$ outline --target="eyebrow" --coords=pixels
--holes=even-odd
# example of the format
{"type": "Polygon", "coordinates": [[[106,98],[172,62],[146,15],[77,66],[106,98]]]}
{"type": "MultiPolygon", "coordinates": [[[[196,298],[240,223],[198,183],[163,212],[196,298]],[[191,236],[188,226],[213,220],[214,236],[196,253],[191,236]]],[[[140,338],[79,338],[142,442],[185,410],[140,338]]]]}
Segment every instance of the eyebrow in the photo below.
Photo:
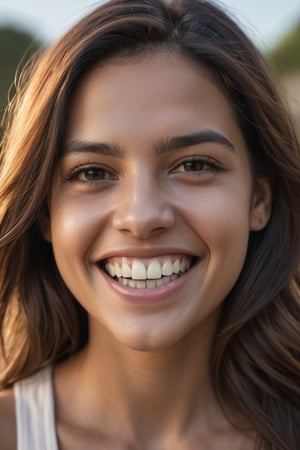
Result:
{"type": "MultiPolygon", "coordinates": [[[[222,134],[211,129],[207,129],[191,133],[162,140],[154,146],[154,151],[157,156],[183,148],[210,142],[219,144],[233,151],[235,148],[231,141],[222,134]]],[[[78,140],[74,140],[65,145],[62,149],[62,155],[73,153],[98,153],[104,155],[111,156],[116,158],[123,159],[126,154],[126,150],[120,146],[116,144],[111,145],[106,143],[88,141],[78,140]]]]}
{"type": "Polygon", "coordinates": [[[115,144],[113,145],[105,143],[88,141],[78,140],[74,140],[63,146],[62,151],[62,155],[73,153],[97,153],[123,159],[126,153],[124,149],[118,145],[115,144]]]}
{"type": "Polygon", "coordinates": [[[210,142],[220,144],[226,147],[231,150],[235,149],[231,141],[222,134],[211,129],[207,129],[176,137],[173,137],[160,142],[159,144],[155,146],[155,154],[159,155],[182,148],[210,142]]]}

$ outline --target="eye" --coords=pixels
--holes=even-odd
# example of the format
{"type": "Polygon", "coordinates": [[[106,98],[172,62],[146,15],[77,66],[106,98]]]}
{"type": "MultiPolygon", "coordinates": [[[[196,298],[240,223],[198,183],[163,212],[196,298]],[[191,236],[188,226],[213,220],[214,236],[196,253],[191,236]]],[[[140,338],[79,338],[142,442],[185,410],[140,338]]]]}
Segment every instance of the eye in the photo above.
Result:
{"type": "Polygon", "coordinates": [[[76,181],[82,183],[98,183],[104,181],[117,180],[117,175],[110,170],[102,166],[87,165],[89,166],[80,166],[76,167],[67,175],[66,179],[70,181],[76,181]]]}
{"type": "Polygon", "coordinates": [[[174,168],[172,172],[179,173],[192,173],[197,174],[210,171],[214,171],[221,170],[221,166],[218,162],[211,158],[198,157],[194,157],[183,161],[174,168]]]}

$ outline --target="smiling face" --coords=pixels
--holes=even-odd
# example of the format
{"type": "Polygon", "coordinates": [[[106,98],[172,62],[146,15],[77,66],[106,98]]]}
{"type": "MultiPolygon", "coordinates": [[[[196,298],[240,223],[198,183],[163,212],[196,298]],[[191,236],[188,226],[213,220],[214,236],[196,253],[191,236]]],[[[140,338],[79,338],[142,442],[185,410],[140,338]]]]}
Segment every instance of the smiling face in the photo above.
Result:
{"type": "Polygon", "coordinates": [[[177,342],[193,329],[203,330],[204,334],[213,334],[222,302],[237,280],[246,256],[249,231],[263,228],[268,216],[263,194],[267,187],[261,183],[258,196],[252,180],[246,146],[229,102],[208,74],[174,55],[158,54],[128,63],[114,62],[92,70],[79,84],[72,99],[64,148],[54,176],[49,207],[50,222],[43,235],[52,243],[58,268],[67,286],[89,314],[91,330],[105,330],[122,344],[139,349],[159,349],[177,342]]]}

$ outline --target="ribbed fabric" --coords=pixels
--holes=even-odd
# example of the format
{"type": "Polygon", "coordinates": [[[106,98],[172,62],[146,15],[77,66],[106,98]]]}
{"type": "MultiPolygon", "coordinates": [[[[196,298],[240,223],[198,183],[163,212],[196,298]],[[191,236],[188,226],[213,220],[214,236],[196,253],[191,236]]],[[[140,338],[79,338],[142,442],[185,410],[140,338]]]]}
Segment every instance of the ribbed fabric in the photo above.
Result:
{"type": "Polygon", "coordinates": [[[16,383],[14,387],[14,391],[16,410],[17,432],[17,450],[58,450],[55,426],[55,418],[52,379],[52,371],[50,367],[46,367],[34,375],[16,383]]]}

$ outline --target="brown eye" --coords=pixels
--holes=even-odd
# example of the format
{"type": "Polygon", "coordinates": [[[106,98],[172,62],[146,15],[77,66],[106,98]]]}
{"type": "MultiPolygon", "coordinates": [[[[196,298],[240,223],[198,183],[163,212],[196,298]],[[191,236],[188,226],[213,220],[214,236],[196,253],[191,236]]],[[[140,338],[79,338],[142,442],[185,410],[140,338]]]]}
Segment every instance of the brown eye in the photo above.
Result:
{"type": "Polygon", "coordinates": [[[117,176],[113,171],[108,168],[101,166],[95,166],[89,165],[91,166],[80,166],[73,169],[66,177],[67,180],[70,181],[82,183],[99,183],[105,181],[117,180],[117,176]]]}
{"type": "Polygon", "coordinates": [[[95,181],[107,179],[109,178],[109,175],[107,171],[101,168],[89,168],[85,170],[84,170],[81,175],[80,179],[84,178],[89,181],[95,181]]]}
{"type": "Polygon", "coordinates": [[[181,164],[185,172],[199,172],[203,170],[205,166],[205,164],[203,161],[199,160],[194,160],[190,161],[187,161],[181,164]]]}
{"type": "Polygon", "coordinates": [[[173,169],[173,173],[179,173],[184,174],[186,173],[197,174],[199,175],[211,172],[215,172],[219,170],[222,170],[222,166],[215,160],[211,158],[205,157],[193,157],[183,161],[179,164],[173,169]]]}

